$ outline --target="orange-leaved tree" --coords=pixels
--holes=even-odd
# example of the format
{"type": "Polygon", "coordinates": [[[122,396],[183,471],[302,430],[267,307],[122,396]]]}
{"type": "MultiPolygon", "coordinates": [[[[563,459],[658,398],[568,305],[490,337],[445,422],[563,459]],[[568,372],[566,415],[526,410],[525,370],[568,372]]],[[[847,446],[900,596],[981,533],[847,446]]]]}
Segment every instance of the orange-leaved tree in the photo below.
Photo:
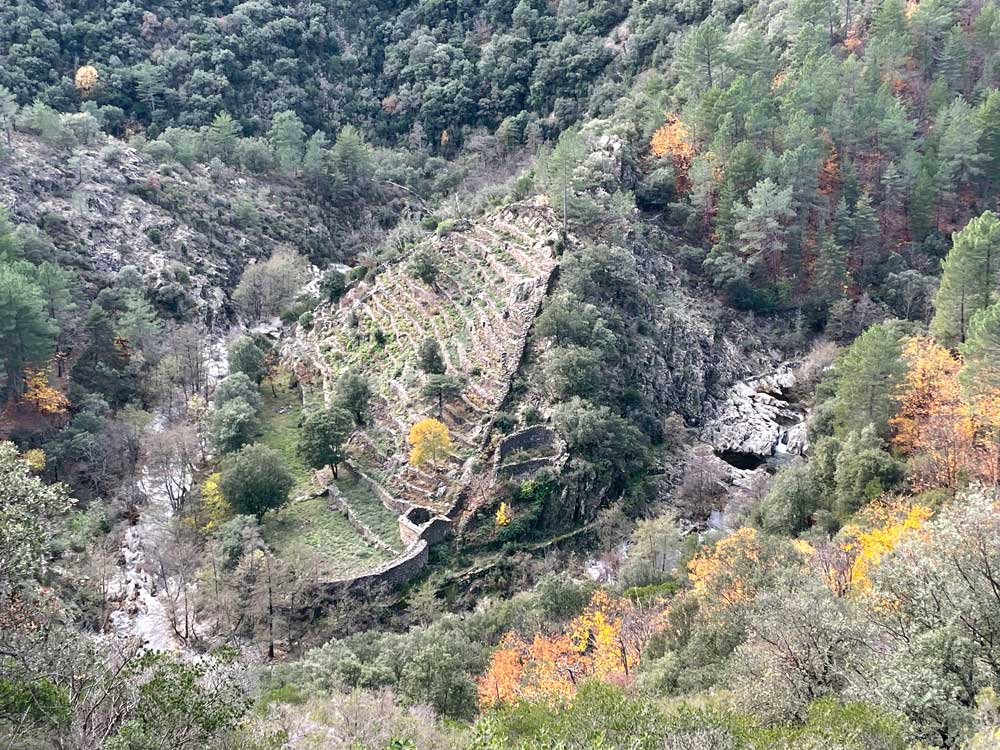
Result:
{"type": "Polygon", "coordinates": [[[897,451],[910,459],[911,482],[918,489],[938,487],[955,488],[975,480],[996,486],[1000,481],[1000,389],[982,374],[981,362],[967,361],[926,337],[914,337],[905,344],[903,352],[908,368],[897,395],[899,410],[890,423],[895,432],[892,442],[897,451]]]}
{"type": "Polygon", "coordinates": [[[554,634],[536,633],[530,642],[514,632],[507,633],[492,656],[487,670],[478,682],[479,701],[482,706],[514,703],[520,700],[548,700],[571,696],[586,679],[595,679],[622,684],[631,679],[643,648],[654,630],[655,611],[641,611],[625,600],[613,597],[604,591],[597,591],[584,611],[561,631],[554,634]]]}
{"type": "Polygon", "coordinates": [[[655,131],[650,142],[650,148],[653,155],[658,158],[670,158],[676,174],[676,187],[679,192],[685,192],[689,189],[688,172],[696,153],[692,136],[686,125],[674,114],[669,114],[664,125],[655,131]]]}

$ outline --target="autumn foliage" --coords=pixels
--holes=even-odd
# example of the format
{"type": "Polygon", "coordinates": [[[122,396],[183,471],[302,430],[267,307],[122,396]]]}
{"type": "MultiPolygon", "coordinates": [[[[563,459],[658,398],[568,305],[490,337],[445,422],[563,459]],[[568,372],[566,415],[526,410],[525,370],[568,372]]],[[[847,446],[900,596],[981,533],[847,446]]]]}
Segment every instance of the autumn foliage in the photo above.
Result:
{"type": "Polygon", "coordinates": [[[492,656],[487,671],[478,681],[479,703],[484,706],[515,703],[520,700],[550,700],[572,696],[583,682],[594,679],[623,685],[632,679],[642,650],[654,629],[655,613],[642,611],[625,600],[613,597],[604,591],[597,591],[583,612],[555,635],[535,634],[530,642],[514,631],[507,633],[492,656]]]}
{"type": "Polygon", "coordinates": [[[98,72],[92,65],[84,65],[77,69],[74,78],[74,84],[77,91],[86,94],[93,90],[98,81],[98,72]]]}
{"type": "Polygon", "coordinates": [[[994,391],[969,397],[961,386],[960,377],[964,361],[927,337],[913,337],[907,342],[903,352],[908,368],[898,394],[899,410],[889,422],[894,431],[893,446],[900,454],[911,458],[911,480],[914,487],[920,489],[936,487],[955,488],[973,479],[993,484],[997,481],[998,451],[997,428],[1000,423],[1000,394],[994,391]]]}
{"type": "Polygon", "coordinates": [[[409,459],[411,466],[419,467],[429,463],[433,465],[446,458],[450,453],[452,444],[448,429],[444,424],[433,418],[426,418],[417,422],[411,427],[408,438],[411,448],[409,459]]]}
{"type": "Polygon", "coordinates": [[[918,531],[933,515],[931,509],[919,504],[910,504],[901,500],[891,500],[872,504],[860,513],[856,521],[842,530],[843,539],[841,546],[852,558],[849,570],[850,589],[857,593],[863,593],[871,590],[870,574],[886,554],[890,553],[907,536],[918,531]]]}
{"type": "Polygon", "coordinates": [[[650,142],[650,148],[653,155],[658,158],[670,158],[677,176],[676,183],[678,191],[685,193],[690,186],[687,175],[696,153],[691,134],[686,125],[674,114],[669,114],[665,124],[655,131],[650,142]]]}
{"type": "Polygon", "coordinates": [[[761,535],[755,528],[743,527],[721,540],[712,547],[699,553],[689,564],[689,576],[694,592],[702,601],[703,607],[724,609],[729,606],[750,601],[757,594],[747,573],[760,564],[763,554],[761,535]]]}
{"type": "Polygon", "coordinates": [[[69,402],[66,396],[59,390],[49,385],[47,374],[41,370],[26,370],[25,375],[25,392],[23,400],[35,407],[37,411],[43,414],[56,415],[65,414],[69,407],[69,402]]]}

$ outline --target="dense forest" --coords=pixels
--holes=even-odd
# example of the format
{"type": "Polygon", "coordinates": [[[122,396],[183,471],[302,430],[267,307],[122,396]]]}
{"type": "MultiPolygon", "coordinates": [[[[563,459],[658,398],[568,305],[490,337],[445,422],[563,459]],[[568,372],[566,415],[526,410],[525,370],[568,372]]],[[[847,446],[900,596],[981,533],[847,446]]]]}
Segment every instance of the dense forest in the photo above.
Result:
{"type": "Polygon", "coordinates": [[[380,0],[10,1],[0,11],[0,744],[26,750],[252,749],[455,750],[990,750],[1000,746],[1000,12],[996,0],[631,0],[380,0]]]}

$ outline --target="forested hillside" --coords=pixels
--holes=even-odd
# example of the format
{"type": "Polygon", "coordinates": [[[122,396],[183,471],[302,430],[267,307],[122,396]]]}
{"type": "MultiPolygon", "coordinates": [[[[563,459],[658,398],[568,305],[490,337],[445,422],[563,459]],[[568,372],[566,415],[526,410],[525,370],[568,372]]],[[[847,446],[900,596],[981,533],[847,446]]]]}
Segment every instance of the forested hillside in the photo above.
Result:
{"type": "Polygon", "coordinates": [[[1000,8],[994,0],[669,0],[388,0],[12,1],[0,10],[0,745],[27,750],[326,750],[992,750],[1000,745],[1000,8]]]}

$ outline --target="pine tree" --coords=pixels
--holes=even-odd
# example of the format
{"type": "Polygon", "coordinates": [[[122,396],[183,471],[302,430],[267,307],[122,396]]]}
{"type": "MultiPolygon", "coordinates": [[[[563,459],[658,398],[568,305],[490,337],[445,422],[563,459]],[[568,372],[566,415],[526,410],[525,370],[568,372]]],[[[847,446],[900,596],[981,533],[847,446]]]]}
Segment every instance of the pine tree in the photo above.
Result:
{"type": "Polygon", "coordinates": [[[816,301],[829,305],[845,297],[851,281],[847,265],[846,253],[837,243],[833,236],[828,236],[820,243],[818,254],[813,271],[811,289],[816,301]]]}
{"type": "Polygon", "coordinates": [[[941,74],[947,82],[952,93],[964,93],[965,84],[969,54],[966,42],[965,34],[960,26],[955,25],[946,33],[938,55],[938,67],[941,74]]]}
{"type": "Polygon", "coordinates": [[[986,394],[1000,388],[1000,300],[975,312],[970,319],[965,343],[961,345],[960,349],[965,358],[966,364],[960,375],[963,386],[969,391],[975,394],[986,394]]]}
{"type": "Polygon", "coordinates": [[[878,7],[872,26],[872,36],[883,40],[893,36],[901,36],[907,33],[907,21],[905,13],[905,5],[903,0],[884,0],[878,7]]]}
{"type": "Polygon", "coordinates": [[[241,132],[239,126],[228,113],[223,111],[216,115],[206,133],[206,143],[210,155],[221,159],[227,163],[231,163],[233,159],[241,132]]]}
{"type": "Polygon", "coordinates": [[[330,155],[328,151],[328,139],[322,131],[317,131],[307,140],[302,165],[303,173],[310,178],[316,187],[321,186],[328,173],[330,155]]]}
{"type": "Polygon", "coordinates": [[[339,131],[330,155],[333,170],[340,180],[349,185],[355,185],[369,178],[371,173],[371,157],[369,149],[358,130],[350,125],[346,125],[339,131]]]}
{"type": "Polygon", "coordinates": [[[139,100],[145,104],[149,113],[150,120],[154,122],[158,121],[158,104],[166,92],[166,69],[148,62],[144,62],[133,69],[134,81],[139,100]]]}
{"type": "Polygon", "coordinates": [[[937,176],[939,190],[954,203],[961,187],[970,183],[982,173],[982,157],[979,153],[978,145],[980,134],[978,122],[971,108],[963,97],[958,97],[950,106],[940,112],[935,120],[935,127],[940,134],[938,153],[940,164],[937,176]]]}
{"type": "Polygon", "coordinates": [[[268,133],[268,138],[275,151],[278,164],[286,173],[294,173],[302,164],[304,144],[304,127],[302,122],[294,112],[287,110],[275,114],[272,119],[272,123],[268,133]]]}
{"type": "Polygon", "coordinates": [[[574,174],[576,169],[583,161],[586,155],[586,148],[582,137],[577,129],[568,129],[562,133],[554,149],[542,162],[539,171],[542,178],[542,183],[551,205],[563,216],[564,228],[570,214],[576,215],[576,210],[580,207],[576,195],[577,181],[574,174]]]}
{"type": "Polygon", "coordinates": [[[897,320],[872,326],[858,337],[838,360],[835,366],[835,385],[834,422],[838,437],[873,425],[879,437],[887,437],[889,430],[889,420],[897,409],[896,394],[906,370],[902,357],[903,328],[897,320]]]}
{"type": "Polygon", "coordinates": [[[942,265],[941,283],[934,301],[935,313],[929,329],[944,346],[954,346],[965,341],[970,319],[975,312],[990,305],[996,297],[1000,264],[1000,219],[992,212],[988,211],[969,222],[964,229],[954,234],[952,247],[942,265]]]}
{"type": "Polygon", "coordinates": [[[872,280],[873,266],[881,260],[881,230],[877,216],[872,206],[871,196],[867,193],[862,193],[855,204],[853,214],[853,245],[855,262],[858,278],[864,281],[872,280]]]}
{"type": "Polygon", "coordinates": [[[705,21],[688,33],[680,47],[676,59],[682,85],[691,92],[698,93],[724,84],[724,73],[726,60],[725,41],[725,31],[719,22],[713,18],[705,21]]]}
{"type": "Polygon", "coordinates": [[[17,398],[23,391],[23,374],[26,367],[43,363],[53,353],[57,331],[56,325],[46,313],[45,303],[39,288],[11,265],[0,263],[0,358],[4,360],[8,391],[17,398]]]}
{"type": "Polygon", "coordinates": [[[741,252],[752,266],[763,266],[769,280],[775,283],[780,278],[787,248],[786,237],[786,224],[794,216],[791,209],[792,193],[791,188],[779,189],[769,178],[760,182],[749,192],[746,204],[738,204],[735,209],[736,222],[735,227],[741,252]]]}
{"type": "Polygon", "coordinates": [[[761,174],[761,160],[757,148],[748,141],[743,141],[735,146],[725,167],[725,172],[720,189],[715,224],[716,232],[722,237],[731,237],[735,220],[733,212],[734,206],[745,199],[748,192],[757,184],[761,174]]]}
{"type": "Polygon", "coordinates": [[[1000,90],[994,89],[987,96],[977,110],[980,132],[978,150],[982,158],[983,171],[989,191],[995,195],[1000,189],[1000,90]]]}
{"type": "Polygon", "coordinates": [[[922,242],[936,227],[936,211],[938,188],[935,169],[930,158],[925,158],[918,171],[909,202],[909,218],[912,237],[917,242],[922,242]]]}

